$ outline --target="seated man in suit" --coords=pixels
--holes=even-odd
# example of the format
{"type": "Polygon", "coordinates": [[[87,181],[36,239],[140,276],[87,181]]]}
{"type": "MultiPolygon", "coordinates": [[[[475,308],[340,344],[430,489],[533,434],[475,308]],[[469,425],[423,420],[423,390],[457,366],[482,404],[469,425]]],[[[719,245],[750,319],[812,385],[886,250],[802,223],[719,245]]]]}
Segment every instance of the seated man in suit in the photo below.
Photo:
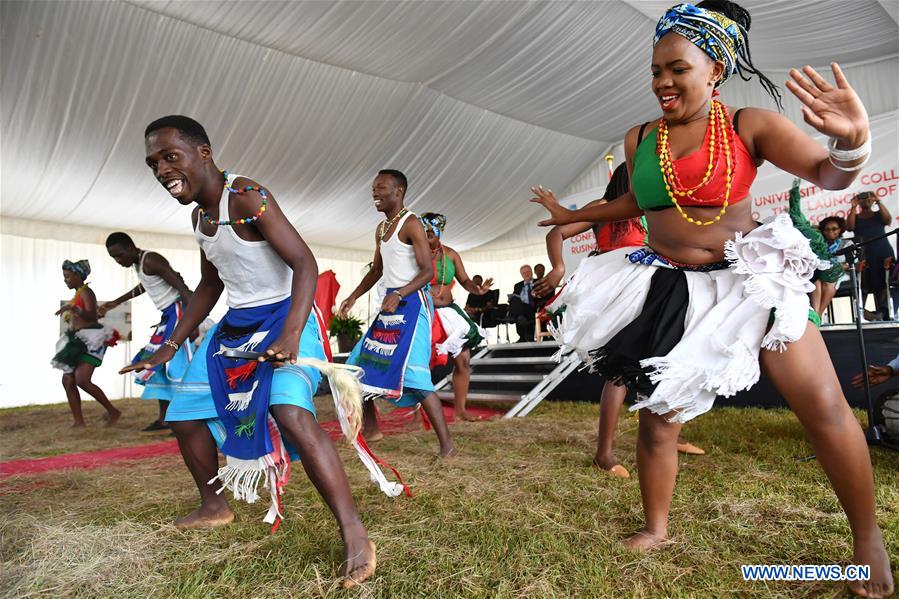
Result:
{"type": "Polygon", "coordinates": [[[534,335],[536,308],[536,303],[533,291],[533,273],[530,265],[524,265],[519,269],[523,281],[516,283],[513,289],[513,293],[509,296],[510,314],[515,320],[520,342],[534,341],[534,335]]]}

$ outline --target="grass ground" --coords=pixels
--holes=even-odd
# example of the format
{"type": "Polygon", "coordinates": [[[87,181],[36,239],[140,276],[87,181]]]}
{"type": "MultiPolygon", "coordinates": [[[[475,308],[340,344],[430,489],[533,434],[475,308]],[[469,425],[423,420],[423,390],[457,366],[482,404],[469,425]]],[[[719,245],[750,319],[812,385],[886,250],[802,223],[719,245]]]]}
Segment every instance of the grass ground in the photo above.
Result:
{"type": "MultiPolygon", "coordinates": [[[[687,438],[709,450],[706,457],[683,456],[672,512],[673,543],[664,550],[643,556],[623,550],[618,541],[641,525],[638,481],[612,478],[589,468],[594,439],[596,405],[546,402],[525,419],[456,424],[452,428],[461,456],[450,462],[437,462],[435,435],[424,431],[386,438],[374,449],[400,469],[416,496],[390,499],[378,494],[347,447],[341,449],[360,512],[379,550],[377,575],[360,589],[342,592],[335,584],[343,550],[332,519],[299,467],[295,471],[285,499],[286,521],[274,536],[261,520],[268,505],[233,504],[239,518],[233,525],[211,531],[177,532],[169,522],[195,507],[196,491],[177,455],[84,471],[62,471],[0,479],[0,596],[151,597],[309,597],[332,596],[395,597],[839,597],[847,595],[841,583],[744,583],[739,564],[843,564],[850,554],[849,528],[826,479],[814,461],[796,460],[812,453],[795,418],[787,411],[718,408],[685,428],[687,438]]],[[[126,414],[118,428],[104,429],[96,404],[86,404],[88,431],[71,431],[65,405],[0,411],[0,456],[4,460],[154,442],[167,437],[133,432],[154,418],[155,405],[131,400],[119,402],[126,414]]],[[[899,554],[899,455],[875,449],[873,453],[879,518],[895,568],[899,554]]],[[[619,456],[634,473],[635,418],[620,419],[619,456]]]]}

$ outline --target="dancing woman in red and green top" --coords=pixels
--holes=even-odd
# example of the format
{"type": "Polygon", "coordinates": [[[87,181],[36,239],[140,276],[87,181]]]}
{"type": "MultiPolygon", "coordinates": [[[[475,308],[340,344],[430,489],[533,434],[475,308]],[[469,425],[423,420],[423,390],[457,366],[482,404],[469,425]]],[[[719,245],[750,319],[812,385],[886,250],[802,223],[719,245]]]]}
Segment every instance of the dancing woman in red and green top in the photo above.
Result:
{"type": "Polygon", "coordinates": [[[836,63],[832,64],[834,85],[809,67],[793,71],[786,87],[801,101],[805,122],[832,139],[824,148],[779,113],[755,108],[733,109],[715,100],[715,89],[734,74],[755,75],[780,103],[775,86],[752,66],[748,45],[749,13],[727,0],[713,0],[670,8],[657,25],[651,64],[652,88],[663,114],[659,120],[629,129],[624,142],[633,190],[614,202],[573,211],[561,207],[551,191],[536,186],[534,199],[552,214],[542,225],[623,220],[645,214],[649,226],[648,247],[623,249],[583,260],[559,300],[567,305],[561,342],[576,349],[594,369],[637,390],[641,413],[636,456],[646,522],[642,529],[624,542],[629,548],[646,549],[663,544],[668,536],[668,516],[677,470],[676,441],[681,424],[710,409],[717,395],[729,396],[756,383],[762,367],[800,420],[848,518],[854,543],[853,563],[870,565],[871,580],[849,583],[853,593],[871,597],[888,596],[894,588],[888,558],[874,512],[874,489],[870,459],[864,436],[843,395],[820,332],[812,322],[808,297],[813,271],[829,266],[819,260],[785,213],[762,225],[752,219],[748,194],[758,166],[765,161],[826,189],[844,189],[852,183],[871,150],[867,111],[836,63]]]}

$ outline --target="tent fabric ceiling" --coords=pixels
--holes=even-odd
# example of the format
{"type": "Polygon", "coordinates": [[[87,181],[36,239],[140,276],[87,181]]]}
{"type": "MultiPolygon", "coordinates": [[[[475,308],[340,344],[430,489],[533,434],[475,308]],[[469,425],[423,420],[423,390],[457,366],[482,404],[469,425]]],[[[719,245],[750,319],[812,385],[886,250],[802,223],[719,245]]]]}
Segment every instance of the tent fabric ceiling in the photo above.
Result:
{"type": "MultiPolygon", "coordinates": [[[[371,206],[368,190],[374,172],[385,166],[400,168],[410,176],[409,202],[414,211],[440,210],[450,218],[448,235],[457,248],[503,249],[534,240],[539,233],[531,228],[538,210],[525,202],[531,183],[562,190],[622,137],[628,127],[659,112],[648,87],[649,40],[656,18],[669,2],[135,2],[0,2],[2,69],[0,76],[0,115],[5,145],[0,209],[4,216],[114,228],[171,233],[186,232],[187,210],[169,198],[143,165],[142,130],[148,121],[173,111],[194,116],[208,128],[220,167],[258,178],[271,189],[306,239],[318,245],[371,249],[374,225],[381,219],[371,206]]],[[[895,71],[899,42],[897,24],[878,0],[844,1],[744,1],[753,15],[753,57],[767,72],[831,60],[868,64],[849,69],[863,74],[874,101],[873,114],[896,109],[895,71]]],[[[757,90],[740,82],[727,92],[730,103],[765,105],[757,90]]]]}

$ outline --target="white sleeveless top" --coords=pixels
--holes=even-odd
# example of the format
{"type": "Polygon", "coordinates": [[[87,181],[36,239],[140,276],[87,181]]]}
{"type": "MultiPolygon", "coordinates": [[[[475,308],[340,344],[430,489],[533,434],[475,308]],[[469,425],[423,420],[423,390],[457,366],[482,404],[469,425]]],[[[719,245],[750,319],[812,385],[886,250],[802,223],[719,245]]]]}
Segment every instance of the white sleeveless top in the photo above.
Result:
{"type": "Polygon", "coordinates": [[[383,293],[388,288],[398,288],[407,284],[421,271],[415,259],[414,247],[399,240],[399,231],[410,217],[417,218],[415,214],[410,211],[401,218],[390,238],[380,244],[380,250],[383,266],[383,271],[379,286],[383,293]]]}
{"type": "MultiPolygon", "coordinates": [[[[240,238],[230,225],[218,226],[214,235],[208,236],[201,232],[200,227],[202,216],[198,215],[195,236],[207,259],[215,266],[227,292],[227,305],[232,308],[246,308],[274,303],[290,297],[293,272],[267,241],[247,241],[240,238]]],[[[229,188],[240,175],[228,174],[227,185],[221,195],[218,220],[229,220],[229,188]]]]}
{"type": "Polygon", "coordinates": [[[144,272],[144,261],[149,251],[144,251],[141,256],[138,264],[134,265],[138,279],[146,292],[158,310],[163,310],[179,299],[179,292],[161,277],[156,275],[150,275],[144,272]]]}

